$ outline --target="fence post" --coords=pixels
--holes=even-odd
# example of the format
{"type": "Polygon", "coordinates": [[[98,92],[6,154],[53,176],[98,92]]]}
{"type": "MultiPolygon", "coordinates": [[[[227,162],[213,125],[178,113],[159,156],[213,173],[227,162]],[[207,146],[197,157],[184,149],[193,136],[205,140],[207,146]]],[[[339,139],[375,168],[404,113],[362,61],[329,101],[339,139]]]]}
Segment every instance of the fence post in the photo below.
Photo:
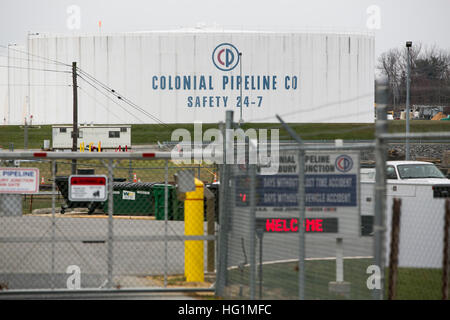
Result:
{"type": "Polygon", "coordinates": [[[107,266],[107,285],[109,288],[113,288],[113,211],[113,205],[114,201],[113,196],[114,196],[113,191],[113,171],[114,167],[113,160],[109,158],[108,163],[108,231],[107,266]]]}
{"type": "Polygon", "coordinates": [[[393,300],[396,298],[397,288],[398,263],[399,245],[400,226],[401,208],[401,199],[393,198],[392,217],[391,242],[390,245],[389,271],[388,299],[389,300],[393,300]]]}
{"type": "Polygon", "coordinates": [[[250,239],[249,243],[250,247],[249,253],[250,257],[250,299],[254,300],[256,295],[256,225],[255,221],[256,217],[256,171],[256,164],[249,164],[250,176],[250,210],[249,214],[250,224],[249,226],[250,230],[250,239]]]}
{"type": "Polygon", "coordinates": [[[446,199],[445,206],[445,212],[444,235],[443,257],[442,288],[442,299],[447,301],[448,297],[448,287],[449,265],[449,249],[450,234],[449,236],[450,230],[450,199],[446,199]]]}
{"type": "Polygon", "coordinates": [[[304,226],[305,218],[305,178],[304,180],[305,172],[305,153],[303,141],[296,133],[292,128],[287,125],[279,115],[276,115],[277,118],[289,134],[298,144],[299,149],[298,158],[299,171],[298,178],[298,197],[297,195],[299,210],[299,261],[298,265],[299,271],[299,276],[298,281],[299,285],[298,290],[300,300],[305,300],[305,255],[306,257],[305,248],[305,224],[304,226]]]}
{"type": "Polygon", "coordinates": [[[300,149],[299,154],[299,173],[298,190],[299,212],[299,270],[299,299],[304,301],[305,297],[305,251],[306,247],[305,242],[305,230],[304,226],[305,218],[305,190],[304,177],[305,173],[304,169],[305,159],[305,151],[302,149],[300,149]]]}
{"type": "Polygon", "coordinates": [[[384,254],[386,223],[385,219],[386,199],[386,144],[385,140],[381,138],[381,135],[387,132],[386,106],[388,99],[388,88],[387,77],[376,81],[376,100],[377,104],[376,109],[377,114],[376,125],[376,145],[375,149],[376,169],[375,196],[375,201],[374,224],[373,228],[374,232],[374,264],[380,268],[380,288],[373,289],[374,299],[378,300],[382,300],[384,295],[384,254]]]}
{"type": "Polygon", "coordinates": [[[234,141],[228,141],[227,133],[227,129],[231,129],[233,126],[233,111],[229,109],[226,113],[226,118],[225,127],[222,132],[223,142],[223,156],[220,175],[220,180],[219,193],[220,191],[219,217],[220,227],[219,231],[218,256],[216,289],[215,296],[223,296],[225,287],[227,282],[227,271],[228,239],[228,225],[227,202],[232,199],[228,199],[229,191],[229,186],[230,168],[226,161],[227,153],[230,152],[228,147],[234,141]]]}
{"type": "Polygon", "coordinates": [[[167,240],[168,230],[168,161],[166,158],[165,163],[165,177],[164,198],[164,219],[165,223],[164,236],[164,287],[167,287],[167,281],[168,259],[168,244],[167,240]]]}
{"type": "Polygon", "coordinates": [[[129,182],[133,182],[134,181],[133,178],[132,160],[130,158],[129,163],[128,175],[129,177],[129,182]]]}
{"type": "Polygon", "coordinates": [[[55,242],[56,230],[55,205],[56,181],[55,183],[56,171],[55,160],[52,160],[52,193],[52,235],[51,256],[51,288],[54,289],[55,287],[55,276],[54,278],[55,272],[55,267],[54,269],[55,261],[55,242]]]}

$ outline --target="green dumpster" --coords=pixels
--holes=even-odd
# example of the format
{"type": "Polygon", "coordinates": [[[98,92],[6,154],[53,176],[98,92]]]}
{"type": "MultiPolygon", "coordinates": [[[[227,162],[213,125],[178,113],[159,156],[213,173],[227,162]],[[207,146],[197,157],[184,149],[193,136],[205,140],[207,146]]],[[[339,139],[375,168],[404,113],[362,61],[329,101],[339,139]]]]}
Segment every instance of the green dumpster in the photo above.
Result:
{"type": "MultiPolygon", "coordinates": [[[[121,182],[113,184],[113,201],[114,215],[122,215],[145,216],[153,215],[154,213],[152,201],[152,189],[153,183],[143,183],[121,182]]],[[[106,201],[104,205],[104,212],[108,213],[108,201],[106,201]]]]}
{"type": "MultiPolygon", "coordinates": [[[[167,185],[168,193],[168,220],[184,220],[184,209],[183,202],[178,200],[175,187],[172,185],[167,185]]],[[[165,208],[164,204],[165,196],[165,184],[154,184],[152,188],[153,201],[154,209],[155,216],[157,220],[165,220],[165,208]]]]}

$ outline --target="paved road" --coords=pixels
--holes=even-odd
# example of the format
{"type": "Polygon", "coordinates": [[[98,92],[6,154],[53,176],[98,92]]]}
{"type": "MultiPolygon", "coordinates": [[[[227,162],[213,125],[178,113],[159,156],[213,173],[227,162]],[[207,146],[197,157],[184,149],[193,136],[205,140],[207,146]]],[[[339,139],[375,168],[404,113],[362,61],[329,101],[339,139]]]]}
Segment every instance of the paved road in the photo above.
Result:
{"type": "MultiPolygon", "coordinates": [[[[61,217],[55,218],[54,228],[51,216],[33,216],[27,215],[20,217],[0,217],[0,284],[7,284],[10,289],[51,288],[66,288],[68,280],[74,272],[66,269],[74,265],[80,267],[81,288],[97,288],[106,286],[108,270],[108,247],[107,243],[108,221],[107,217],[89,218],[61,217]]],[[[113,244],[113,280],[115,286],[132,288],[141,287],[161,287],[161,281],[157,282],[148,275],[163,275],[166,269],[168,275],[184,274],[184,241],[180,238],[184,233],[184,221],[168,221],[167,226],[167,235],[171,241],[164,243],[165,221],[113,218],[113,229],[115,240],[113,244]]],[[[298,234],[265,234],[263,242],[263,261],[267,262],[280,260],[299,259],[298,234]]],[[[244,226],[242,231],[231,229],[229,258],[228,265],[235,266],[247,262],[250,254],[248,233],[244,226]]],[[[327,258],[336,256],[336,240],[334,235],[307,236],[306,243],[306,258],[327,258]]],[[[344,257],[371,256],[373,251],[373,237],[359,237],[344,240],[344,257]]],[[[256,254],[259,262],[259,242],[257,242],[256,254]]],[[[206,244],[204,258],[206,262],[206,244]]]]}
{"type": "MultiPolygon", "coordinates": [[[[53,226],[51,217],[35,216],[23,216],[21,217],[0,217],[0,283],[7,283],[10,289],[49,287],[49,283],[58,288],[65,288],[67,280],[71,273],[67,273],[67,268],[72,265],[79,266],[81,275],[81,288],[97,288],[106,284],[108,265],[108,247],[107,242],[108,218],[76,218],[66,217],[56,218],[53,226]],[[56,241],[52,242],[53,237],[56,241]]],[[[115,285],[123,287],[147,287],[160,286],[147,275],[163,275],[166,268],[168,274],[184,274],[184,243],[180,238],[184,233],[184,222],[171,221],[167,222],[167,235],[171,241],[164,243],[165,221],[129,219],[114,219],[113,221],[113,230],[115,238],[113,245],[113,272],[115,285]]]]}

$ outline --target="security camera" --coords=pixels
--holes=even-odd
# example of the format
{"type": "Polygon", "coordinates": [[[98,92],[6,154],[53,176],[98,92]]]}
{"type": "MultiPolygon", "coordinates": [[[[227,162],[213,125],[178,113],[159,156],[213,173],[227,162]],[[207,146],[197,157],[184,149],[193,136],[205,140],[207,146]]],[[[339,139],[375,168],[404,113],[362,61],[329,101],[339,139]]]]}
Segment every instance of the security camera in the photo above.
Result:
{"type": "Polygon", "coordinates": [[[412,42],[411,41],[407,41],[406,43],[406,47],[408,48],[412,47],[412,42]]]}

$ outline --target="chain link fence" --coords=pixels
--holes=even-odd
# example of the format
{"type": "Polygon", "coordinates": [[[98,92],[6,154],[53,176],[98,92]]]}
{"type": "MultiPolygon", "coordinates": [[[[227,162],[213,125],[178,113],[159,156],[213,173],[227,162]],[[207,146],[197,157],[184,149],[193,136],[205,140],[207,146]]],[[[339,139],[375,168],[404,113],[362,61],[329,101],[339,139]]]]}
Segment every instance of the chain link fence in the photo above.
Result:
{"type": "Polygon", "coordinates": [[[44,159],[37,157],[20,158],[18,154],[12,161],[4,160],[1,165],[0,222],[0,285],[3,290],[106,288],[211,288],[215,280],[217,213],[217,186],[214,182],[217,175],[217,166],[203,164],[187,165],[177,164],[169,160],[170,154],[162,159],[140,160],[136,157],[127,159],[113,156],[102,158],[101,153],[92,160],[79,154],[65,159],[61,155],[54,159],[44,159]],[[104,178],[105,186],[93,178],[104,178]],[[182,192],[179,187],[184,184],[190,187],[182,192]],[[79,181],[73,177],[83,177],[79,181]]]}
{"type": "Polygon", "coordinates": [[[386,201],[384,223],[384,237],[380,237],[377,244],[375,237],[376,168],[367,165],[365,154],[371,149],[366,146],[348,145],[344,148],[310,144],[301,148],[280,151],[279,172],[274,175],[260,174],[261,166],[246,164],[227,166],[224,182],[226,186],[223,227],[227,234],[219,249],[225,253],[226,270],[220,293],[225,297],[238,299],[372,299],[376,289],[382,289],[384,297],[390,299],[440,299],[448,296],[449,227],[445,217],[450,214],[447,200],[450,190],[450,185],[444,175],[430,179],[395,179],[390,173],[390,166],[398,165],[398,174],[406,170],[439,170],[435,168],[422,168],[433,164],[386,162],[387,178],[384,191],[386,201]],[[399,216],[393,220],[394,199],[400,199],[399,216]],[[383,255],[380,260],[375,259],[377,247],[383,255]],[[299,188],[299,181],[303,181],[304,188],[299,188]],[[304,172],[298,169],[303,162],[304,172]],[[303,219],[303,233],[299,229],[303,219]],[[402,168],[405,164],[412,168],[402,168]]]}
{"type": "Polygon", "coordinates": [[[445,239],[445,234],[449,232],[449,227],[445,222],[445,217],[449,215],[448,201],[434,190],[440,188],[446,190],[450,190],[450,185],[413,184],[402,186],[390,180],[387,187],[388,191],[387,202],[387,231],[388,237],[386,247],[386,259],[388,268],[386,275],[389,286],[386,286],[388,299],[415,299],[419,300],[430,299],[436,300],[444,298],[444,294],[448,295],[448,235],[445,239]],[[393,204],[397,201],[397,207],[393,204]]]}
{"type": "MultiPolygon", "coordinates": [[[[449,237],[448,199],[450,191],[445,164],[435,166],[432,162],[396,162],[389,149],[390,141],[406,140],[403,134],[387,134],[387,123],[383,116],[384,109],[380,108],[375,142],[345,143],[338,140],[334,143],[305,143],[279,119],[297,143],[279,148],[277,172],[267,175],[262,172],[268,163],[251,162],[251,143],[246,143],[246,162],[221,165],[221,195],[224,199],[220,204],[219,266],[216,294],[227,298],[242,299],[448,299],[449,237]],[[395,211],[402,212],[393,219],[393,199],[399,199],[395,211]],[[421,172],[418,176],[404,175],[415,170],[421,172]]],[[[415,139],[441,141],[439,152],[444,158],[447,150],[449,134],[442,132],[410,134],[415,139]]]]}
{"type": "Polygon", "coordinates": [[[227,204],[224,213],[228,218],[223,220],[228,236],[225,246],[219,249],[226,252],[226,280],[223,289],[225,297],[241,299],[255,298],[262,299],[370,299],[372,294],[366,284],[368,267],[374,264],[372,227],[373,221],[373,208],[364,214],[371,220],[363,220],[360,199],[371,197],[368,201],[373,205],[373,187],[369,190],[361,190],[359,180],[360,152],[331,146],[328,151],[307,151],[302,155],[299,148],[280,151],[278,174],[272,175],[261,174],[261,167],[254,165],[241,165],[229,166],[225,184],[230,187],[225,196],[227,204]],[[303,163],[304,171],[300,170],[300,163],[303,163]]]}
{"type": "MultiPolygon", "coordinates": [[[[252,143],[245,143],[247,161],[231,164],[182,164],[171,160],[170,153],[17,153],[1,153],[0,179],[0,286],[2,291],[64,289],[122,289],[129,288],[215,291],[217,297],[243,299],[448,299],[449,203],[450,184],[442,176],[416,182],[410,174],[403,180],[401,175],[421,168],[396,168],[406,164],[386,162],[388,139],[400,139],[394,134],[378,133],[376,143],[301,143],[281,146],[274,162],[249,162],[252,143]],[[267,169],[276,165],[276,171],[268,173],[267,169]]],[[[444,134],[423,134],[431,138],[448,137],[444,134]]]]}

